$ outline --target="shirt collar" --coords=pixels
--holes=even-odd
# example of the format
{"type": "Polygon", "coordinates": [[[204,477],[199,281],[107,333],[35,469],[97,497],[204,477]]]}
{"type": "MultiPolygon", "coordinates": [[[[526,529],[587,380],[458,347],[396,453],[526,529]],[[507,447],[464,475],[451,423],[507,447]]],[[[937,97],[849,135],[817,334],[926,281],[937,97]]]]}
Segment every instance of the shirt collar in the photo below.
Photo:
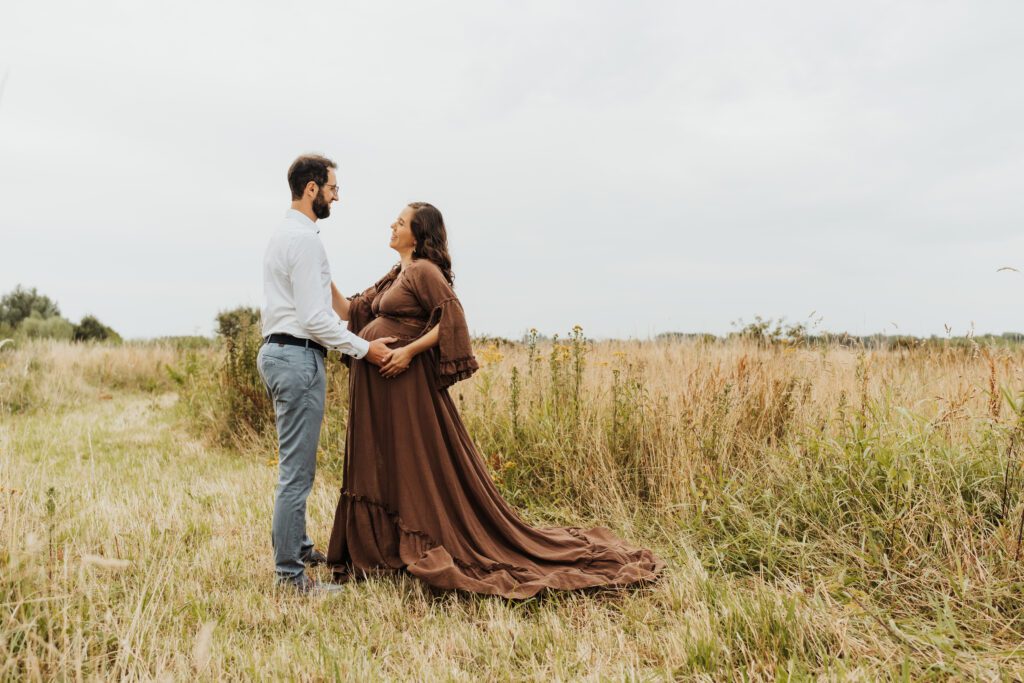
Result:
{"type": "Polygon", "coordinates": [[[286,211],[285,218],[303,227],[313,229],[318,234],[320,231],[316,223],[303,213],[294,209],[290,208],[286,211]]]}

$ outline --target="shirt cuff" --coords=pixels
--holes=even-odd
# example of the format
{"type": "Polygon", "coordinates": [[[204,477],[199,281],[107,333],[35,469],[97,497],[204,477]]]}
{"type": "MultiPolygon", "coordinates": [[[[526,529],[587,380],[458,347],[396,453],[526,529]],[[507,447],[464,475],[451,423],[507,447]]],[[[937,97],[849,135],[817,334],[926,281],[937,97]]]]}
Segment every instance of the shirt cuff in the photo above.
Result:
{"type": "Polygon", "coordinates": [[[352,357],[356,359],[362,359],[368,352],[370,344],[367,340],[357,336],[354,336],[352,340],[352,344],[356,351],[356,353],[352,354],[352,357]]]}

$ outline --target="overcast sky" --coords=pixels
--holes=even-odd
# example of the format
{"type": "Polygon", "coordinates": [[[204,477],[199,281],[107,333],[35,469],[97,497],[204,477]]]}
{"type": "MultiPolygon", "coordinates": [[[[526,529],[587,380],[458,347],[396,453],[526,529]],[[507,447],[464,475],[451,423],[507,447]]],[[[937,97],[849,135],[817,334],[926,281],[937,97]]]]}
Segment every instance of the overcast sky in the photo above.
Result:
{"type": "Polygon", "coordinates": [[[911,2],[381,2],[3,2],[0,9],[0,293],[22,283],[53,297],[70,320],[91,312],[129,338],[211,332],[217,311],[260,301],[263,245],[289,205],[285,171],[298,152],[319,151],[338,161],[341,200],[320,227],[337,283],[348,293],[367,287],[397,259],[387,246],[390,222],[408,201],[431,201],[446,216],[458,290],[474,332],[517,336],[532,325],[549,334],[581,324],[591,337],[647,337],[663,331],[727,332],[737,318],[822,316],[821,329],[936,334],[1024,329],[1024,274],[996,269],[1024,266],[1024,2],[911,2]]]}

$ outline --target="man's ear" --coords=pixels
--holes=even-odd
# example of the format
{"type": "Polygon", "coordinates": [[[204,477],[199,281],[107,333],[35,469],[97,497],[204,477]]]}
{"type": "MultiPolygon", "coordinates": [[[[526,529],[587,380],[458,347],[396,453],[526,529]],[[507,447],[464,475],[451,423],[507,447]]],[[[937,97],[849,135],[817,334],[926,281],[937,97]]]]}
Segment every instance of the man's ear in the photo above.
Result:
{"type": "Polygon", "coordinates": [[[312,189],[313,196],[315,197],[317,189],[317,184],[312,180],[307,183],[305,190],[306,194],[309,194],[312,189]]]}

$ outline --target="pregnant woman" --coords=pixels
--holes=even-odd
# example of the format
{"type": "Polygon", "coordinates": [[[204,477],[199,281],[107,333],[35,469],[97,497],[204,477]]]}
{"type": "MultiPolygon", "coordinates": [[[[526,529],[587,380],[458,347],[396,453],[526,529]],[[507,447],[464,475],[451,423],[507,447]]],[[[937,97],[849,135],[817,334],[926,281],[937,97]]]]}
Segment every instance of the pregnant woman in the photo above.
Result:
{"type": "Polygon", "coordinates": [[[477,370],[463,310],[455,292],[442,214],[429,203],[413,203],[404,208],[392,227],[390,246],[401,255],[401,262],[369,289],[347,301],[334,289],[334,308],[364,340],[397,337],[390,363],[381,368],[350,358],[350,398],[344,479],[326,558],[338,582],[372,573],[404,570],[437,589],[455,589],[514,598],[528,598],[546,589],[567,590],[598,586],[617,587],[655,579],[665,564],[649,550],[631,546],[605,528],[531,527],[501,498],[446,389],[477,370]]]}

